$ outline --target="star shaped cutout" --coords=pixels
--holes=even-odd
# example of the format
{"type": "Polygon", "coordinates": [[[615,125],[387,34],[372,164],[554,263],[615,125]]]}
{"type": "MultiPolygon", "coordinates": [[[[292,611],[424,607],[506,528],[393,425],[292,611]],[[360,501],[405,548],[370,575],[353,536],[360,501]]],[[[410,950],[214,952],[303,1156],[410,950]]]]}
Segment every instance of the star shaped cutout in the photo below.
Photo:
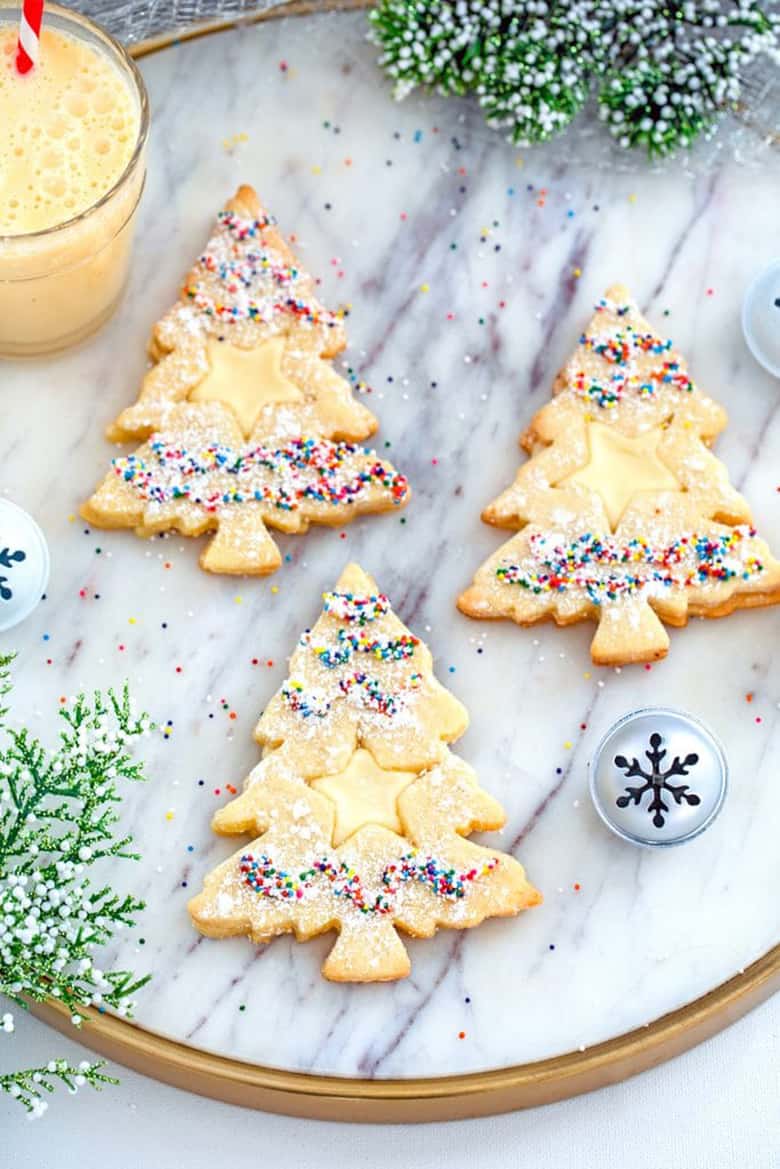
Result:
{"type": "Polygon", "coordinates": [[[322,777],[311,782],[311,787],[331,800],[336,807],[333,843],[336,847],[366,824],[378,825],[402,835],[403,828],[397,812],[397,799],[401,793],[418,775],[413,772],[383,770],[378,765],[369,751],[361,748],[354,753],[347,767],[338,774],[322,777]]]}
{"type": "Polygon", "coordinates": [[[209,371],[203,379],[189,394],[190,401],[219,401],[233,410],[246,437],[248,437],[262,408],[269,403],[300,401],[303,397],[301,390],[284,375],[281,369],[281,361],[285,345],[284,337],[275,337],[247,350],[212,338],[208,340],[209,371]]]}
{"type": "Polygon", "coordinates": [[[680,491],[680,483],[658,456],[657,449],[662,437],[662,428],[657,428],[635,437],[629,437],[602,423],[590,422],[586,424],[590,458],[586,465],[561,481],[558,485],[581,484],[601,496],[611,528],[615,530],[626,507],[636,493],[651,491],[680,491]]]}

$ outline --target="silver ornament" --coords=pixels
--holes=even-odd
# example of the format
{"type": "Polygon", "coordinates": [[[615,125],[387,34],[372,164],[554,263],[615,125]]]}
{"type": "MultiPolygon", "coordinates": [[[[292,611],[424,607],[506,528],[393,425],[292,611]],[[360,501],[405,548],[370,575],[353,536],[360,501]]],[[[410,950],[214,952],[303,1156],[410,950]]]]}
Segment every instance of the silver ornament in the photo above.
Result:
{"type": "Polygon", "coordinates": [[[710,730],[696,718],[680,710],[659,707],[644,709],[629,713],[612,726],[599,744],[590,767],[590,791],[597,812],[610,829],[626,840],[647,846],[669,846],[690,840],[708,827],[721,809],[727,788],[727,762],[722,748],[710,730]]]}

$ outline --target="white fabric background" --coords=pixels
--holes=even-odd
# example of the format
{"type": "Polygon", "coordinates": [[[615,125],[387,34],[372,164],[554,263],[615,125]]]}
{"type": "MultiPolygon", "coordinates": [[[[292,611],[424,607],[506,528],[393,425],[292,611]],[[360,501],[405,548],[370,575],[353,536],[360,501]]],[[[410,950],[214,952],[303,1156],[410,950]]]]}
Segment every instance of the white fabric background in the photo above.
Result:
{"type": "MultiPolygon", "coordinates": [[[[227,1106],[170,1088],[120,1068],[122,1084],[98,1095],[85,1088],[74,1100],[65,1095],[53,1100],[44,1120],[30,1123],[6,1101],[0,1101],[0,1166],[4,1169],[220,1169],[271,1166],[275,1169],[420,1169],[518,1169],[592,1169],[776,1169],[780,1163],[780,995],[720,1035],[682,1057],[620,1085],[542,1109],[479,1120],[420,1126],[355,1126],[288,1119],[227,1106]]],[[[78,1060],[84,1051],[32,1019],[23,1019],[3,1053],[6,1068],[10,1050],[34,1064],[61,1053],[78,1060]]]]}

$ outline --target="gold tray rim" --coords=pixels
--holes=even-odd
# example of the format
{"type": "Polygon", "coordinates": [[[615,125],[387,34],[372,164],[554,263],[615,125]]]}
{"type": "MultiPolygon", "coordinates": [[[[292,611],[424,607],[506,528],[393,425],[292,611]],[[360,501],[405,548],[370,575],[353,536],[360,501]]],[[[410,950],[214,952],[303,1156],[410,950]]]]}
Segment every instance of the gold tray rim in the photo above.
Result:
{"type": "Polygon", "coordinates": [[[290,16],[303,16],[332,11],[351,11],[372,7],[374,0],[287,0],[270,9],[251,12],[230,18],[201,23],[182,30],[163,33],[126,47],[128,54],[135,59],[139,59],[183,42],[236,28],[290,16]]]}
{"type": "MultiPolygon", "coordinates": [[[[780,942],[742,971],[696,999],[640,1027],[585,1049],[531,1062],[463,1075],[372,1080],[287,1071],[223,1056],[167,1038],[121,1018],[90,1009],[83,1012],[87,1023],[78,1038],[90,1049],[129,1068],[176,1087],[223,1102],[301,1118],[372,1123],[415,1123],[478,1117],[548,1104],[619,1082],[681,1054],[729,1026],[780,989],[780,942]]],[[[234,19],[217,21],[151,38],[128,48],[136,60],[186,41],[249,24],[330,10],[346,11],[369,7],[372,0],[289,0],[287,4],[234,19]]],[[[73,1039],[71,1015],[59,1002],[31,1003],[33,1015],[73,1039]]]]}
{"type": "MultiPolygon", "coordinates": [[[[118,1017],[90,1010],[83,1012],[88,1022],[78,1038],[103,1056],[176,1087],[231,1104],[309,1119],[374,1123],[414,1123],[478,1117],[551,1103],[619,1082],[682,1053],[725,1028],[780,989],[780,943],[739,973],[695,1000],[636,1029],[586,1049],[523,1064],[462,1075],[407,1079],[362,1079],[279,1070],[208,1052],[154,1033],[118,1017]]],[[[32,1004],[34,1015],[73,1038],[70,1014],[60,1003],[32,1004]]]]}

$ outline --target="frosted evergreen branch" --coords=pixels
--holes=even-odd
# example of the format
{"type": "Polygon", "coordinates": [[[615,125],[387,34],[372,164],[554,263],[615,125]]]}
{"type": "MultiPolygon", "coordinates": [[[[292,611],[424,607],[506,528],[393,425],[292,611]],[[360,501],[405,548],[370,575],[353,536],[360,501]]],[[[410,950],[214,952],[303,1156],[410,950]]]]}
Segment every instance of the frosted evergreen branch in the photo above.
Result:
{"type": "MultiPolygon", "coordinates": [[[[14,654],[4,655],[0,654],[0,701],[11,691],[10,670],[10,665],[14,658],[14,654]]],[[[9,709],[0,705],[0,727],[4,726],[4,719],[9,709]]]]}
{"type": "Polygon", "coordinates": [[[31,1119],[41,1117],[49,1106],[44,1094],[52,1094],[58,1085],[64,1087],[74,1095],[81,1086],[88,1085],[99,1091],[103,1084],[117,1084],[118,1080],[102,1071],[105,1066],[104,1060],[93,1063],[84,1060],[75,1067],[63,1059],[49,1061],[46,1065],[0,1075],[0,1090],[24,1106],[31,1119]]]}
{"type": "Polygon", "coordinates": [[[753,0],[465,0],[382,0],[370,14],[372,39],[382,48],[380,62],[394,81],[394,92],[399,99],[420,85],[447,94],[476,94],[489,124],[506,128],[510,139],[519,145],[542,141],[565,128],[596,89],[600,115],[622,147],[642,147],[652,155],[669,154],[690,144],[697,135],[712,130],[725,111],[738,106],[744,72],[760,53],[777,59],[780,36],[780,14],[753,0]]]}
{"type": "MultiPolygon", "coordinates": [[[[25,728],[9,728],[0,711],[0,733],[6,741],[0,752],[0,992],[24,1008],[26,1000],[56,999],[67,1008],[75,1025],[80,1027],[85,1007],[110,1007],[127,1016],[132,1012],[133,996],[148,980],[126,971],[102,971],[94,962],[94,950],[110,942],[118,930],[133,925],[144,903],[133,895],[119,893],[110,885],[93,886],[87,870],[104,858],[136,859],[130,836],[116,834],[120,798],[118,780],[143,780],[142,765],[133,759],[127,745],[152,729],[147,715],[136,715],[126,686],[120,694],[95,692],[90,702],[83,694],[59,711],[62,722],[59,747],[49,750],[25,728]]],[[[35,1096],[30,1087],[39,1069],[0,1079],[0,1086],[36,1113],[35,1096]]],[[[0,658],[0,696],[9,692],[8,658],[0,658]]],[[[55,1080],[75,1075],[63,1061],[55,1061],[55,1080]]],[[[95,1084],[109,1079],[94,1071],[95,1084]]]]}

